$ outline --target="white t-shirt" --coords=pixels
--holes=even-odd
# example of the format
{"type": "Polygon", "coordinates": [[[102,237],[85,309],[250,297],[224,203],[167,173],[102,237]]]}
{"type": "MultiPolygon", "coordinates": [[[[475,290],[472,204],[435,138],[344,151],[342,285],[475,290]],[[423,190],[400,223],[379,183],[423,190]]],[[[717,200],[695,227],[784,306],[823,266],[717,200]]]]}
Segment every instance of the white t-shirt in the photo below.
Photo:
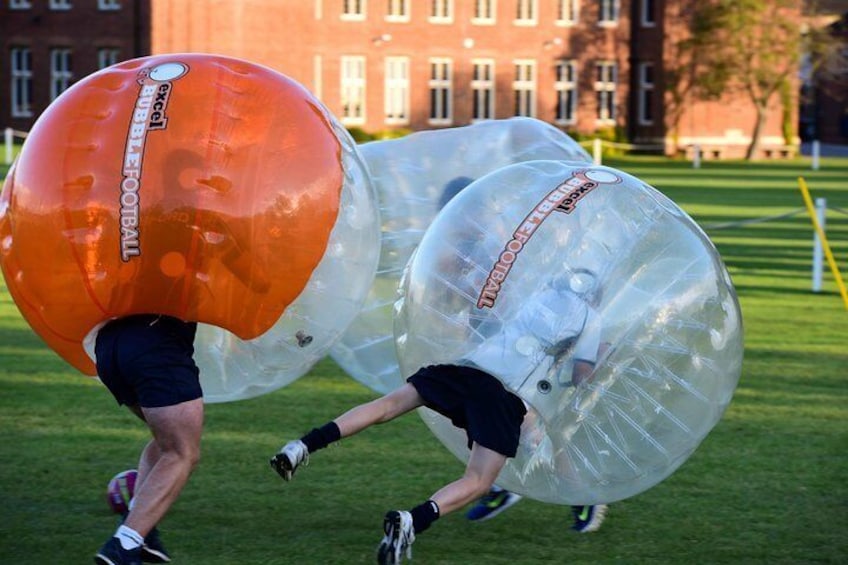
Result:
{"type": "Polygon", "coordinates": [[[600,322],[596,313],[576,294],[569,292],[560,293],[549,288],[529,302],[513,320],[506,321],[500,331],[487,338],[473,351],[464,358],[475,366],[497,377],[509,388],[516,390],[535,369],[544,363],[548,365],[553,361],[552,352],[553,347],[565,340],[576,339],[572,356],[573,360],[581,360],[592,363],[596,361],[600,344],[600,322]]]}

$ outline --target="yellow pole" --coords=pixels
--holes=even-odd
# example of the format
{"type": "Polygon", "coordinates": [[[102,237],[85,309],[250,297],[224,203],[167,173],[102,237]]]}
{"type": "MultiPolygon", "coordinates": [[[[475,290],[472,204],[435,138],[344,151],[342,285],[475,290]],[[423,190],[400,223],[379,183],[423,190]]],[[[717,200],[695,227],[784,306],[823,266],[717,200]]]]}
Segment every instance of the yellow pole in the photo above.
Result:
{"type": "Polygon", "coordinates": [[[806,183],[803,177],[799,177],[798,180],[800,189],[809,214],[814,227],[821,241],[827,260],[835,279],[845,306],[848,310],[848,291],[843,281],[825,234],[820,224],[806,183]]]}

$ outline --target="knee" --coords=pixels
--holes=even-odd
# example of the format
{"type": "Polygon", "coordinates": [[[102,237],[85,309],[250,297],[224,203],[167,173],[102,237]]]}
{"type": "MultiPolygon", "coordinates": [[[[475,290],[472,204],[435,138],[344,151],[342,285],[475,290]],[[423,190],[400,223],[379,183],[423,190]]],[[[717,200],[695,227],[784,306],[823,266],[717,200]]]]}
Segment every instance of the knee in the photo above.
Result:
{"type": "Polygon", "coordinates": [[[199,463],[201,455],[201,449],[199,443],[195,442],[177,442],[169,445],[160,445],[159,448],[163,456],[168,457],[193,470],[199,463]]]}
{"type": "Polygon", "coordinates": [[[466,483],[468,484],[471,491],[471,495],[475,498],[483,497],[491,488],[494,481],[478,473],[468,472],[465,475],[466,483]]]}

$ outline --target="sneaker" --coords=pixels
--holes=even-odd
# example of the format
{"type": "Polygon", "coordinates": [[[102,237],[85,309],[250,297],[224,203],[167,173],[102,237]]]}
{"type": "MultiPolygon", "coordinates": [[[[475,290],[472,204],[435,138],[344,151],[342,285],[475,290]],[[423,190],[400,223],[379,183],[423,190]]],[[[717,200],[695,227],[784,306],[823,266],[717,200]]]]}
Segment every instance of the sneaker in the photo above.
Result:
{"type": "Polygon", "coordinates": [[[285,481],[290,481],[299,465],[308,465],[308,450],[305,444],[299,440],[289,441],[270,461],[270,464],[285,481]]]}
{"type": "Polygon", "coordinates": [[[519,495],[497,487],[493,487],[487,494],[480,498],[476,505],[467,512],[466,516],[469,520],[476,521],[483,521],[494,517],[519,501],[522,497],[519,495]]]}
{"type": "Polygon", "coordinates": [[[378,548],[378,564],[383,565],[396,565],[401,563],[405,553],[408,560],[412,558],[411,546],[415,539],[412,517],[410,512],[404,511],[390,511],[385,515],[383,527],[385,535],[378,548]]]}
{"type": "Polygon", "coordinates": [[[162,544],[158,530],[155,526],[145,538],[141,550],[141,560],[146,563],[168,563],[172,560],[162,544]]]}
{"type": "Polygon", "coordinates": [[[596,505],[594,506],[586,505],[584,506],[572,506],[572,511],[575,521],[572,529],[580,533],[587,533],[597,531],[604,520],[607,509],[607,505],[596,505]]]}
{"type": "Polygon", "coordinates": [[[130,550],[123,549],[117,537],[112,537],[103,545],[94,558],[94,562],[99,565],[142,565],[141,554],[141,547],[130,550]]]}
{"type": "MultiPolygon", "coordinates": [[[[157,527],[153,528],[144,539],[141,551],[141,560],[146,563],[168,563],[172,560],[162,544],[157,527]]],[[[124,523],[129,515],[129,511],[121,514],[120,524],[124,523]]]]}

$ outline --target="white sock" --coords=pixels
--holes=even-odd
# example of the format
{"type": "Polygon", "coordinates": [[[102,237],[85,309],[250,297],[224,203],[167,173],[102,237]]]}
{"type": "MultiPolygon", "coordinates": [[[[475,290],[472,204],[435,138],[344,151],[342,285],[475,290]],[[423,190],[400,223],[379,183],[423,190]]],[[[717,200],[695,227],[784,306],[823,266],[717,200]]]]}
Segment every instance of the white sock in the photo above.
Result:
{"type": "Polygon", "coordinates": [[[137,548],[143,544],[144,538],[139,533],[125,525],[121,525],[117,530],[114,536],[118,538],[123,549],[129,550],[137,548]]]}
{"type": "Polygon", "coordinates": [[[131,511],[133,510],[134,506],[134,498],[133,498],[129,501],[128,506],[128,510],[131,511]]]}

